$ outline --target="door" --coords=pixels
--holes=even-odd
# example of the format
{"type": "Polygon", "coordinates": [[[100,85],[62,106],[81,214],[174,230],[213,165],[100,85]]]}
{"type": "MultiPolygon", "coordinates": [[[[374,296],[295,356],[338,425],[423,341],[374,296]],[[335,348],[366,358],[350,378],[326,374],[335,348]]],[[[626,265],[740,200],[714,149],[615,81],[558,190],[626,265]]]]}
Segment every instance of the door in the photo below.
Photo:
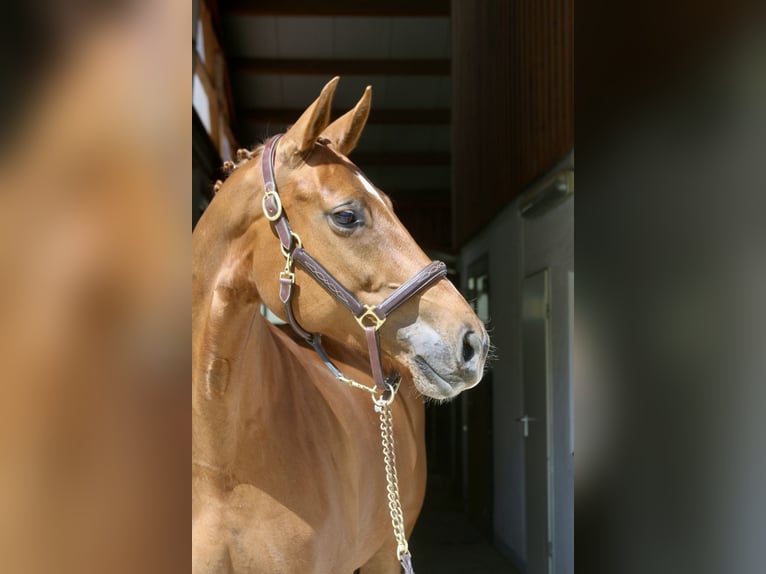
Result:
{"type": "Polygon", "coordinates": [[[524,411],[519,419],[525,439],[526,524],[527,540],[527,573],[532,574],[549,574],[552,570],[552,522],[551,518],[552,498],[552,471],[550,419],[551,406],[550,401],[550,302],[549,271],[546,269],[524,278],[523,287],[522,328],[524,399],[524,411]]]}

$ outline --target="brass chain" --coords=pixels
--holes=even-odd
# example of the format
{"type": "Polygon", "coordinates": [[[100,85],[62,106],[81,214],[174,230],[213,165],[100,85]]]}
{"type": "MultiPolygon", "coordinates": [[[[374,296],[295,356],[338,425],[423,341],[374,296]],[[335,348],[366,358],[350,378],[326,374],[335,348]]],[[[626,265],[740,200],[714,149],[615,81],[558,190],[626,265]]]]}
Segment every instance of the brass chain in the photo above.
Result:
{"type": "MultiPolygon", "coordinates": [[[[378,389],[364,385],[337,372],[336,380],[355,388],[366,391],[371,394],[375,410],[379,413],[381,438],[386,473],[388,506],[393,530],[397,545],[397,557],[400,561],[405,572],[412,572],[411,559],[407,541],[398,485],[392,415],[390,406],[394,399],[398,388],[387,383],[388,395],[377,396],[378,389]]],[[[294,261],[292,251],[286,251],[282,246],[282,253],[285,258],[285,267],[280,276],[294,282],[294,273],[293,269],[294,261]]],[[[301,238],[294,233],[290,232],[299,247],[301,246],[301,238]]],[[[367,313],[362,318],[373,312],[368,308],[367,313]]],[[[379,323],[376,328],[384,323],[378,319],[379,323]]]]}
{"type": "Polygon", "coordinates": [[[392,416],[390,404],[375,407],[380,417],[380,428],[386,475],[388,504],[392,526],[397,545],[397,557],[401,561],[405,555],[409,554],[408,544],[406,539],[405,526],[401,505],[398,483],[392,416]]]}

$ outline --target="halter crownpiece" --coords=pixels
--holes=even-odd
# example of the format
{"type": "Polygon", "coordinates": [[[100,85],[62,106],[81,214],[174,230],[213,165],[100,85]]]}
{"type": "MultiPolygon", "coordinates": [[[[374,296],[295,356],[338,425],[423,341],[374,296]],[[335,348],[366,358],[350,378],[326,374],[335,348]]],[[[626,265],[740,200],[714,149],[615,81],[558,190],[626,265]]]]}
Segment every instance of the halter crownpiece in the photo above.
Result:
{"type": "Polygon", "coordinates": [[[440,261],[433,261],[399,287],[390,295],[376,306],[365,305],[303,248],[300,238],[291,228],[283,207],[275,179],[274,168],[277,143],[283,134],[277,134],[265,142],[262,158],[262,167],[265,191],[262,200],[262,208],[265,216],[271,223],[279,238],[281,251],[285,258],[285,269],[279,274],[280,290],[280,299],[284,306],[287,319],[294,331],[311,345],[336,379],[349,385],[370,392],[381,421],[380,427],[386,473],[390,516],[397,544],[397,556],[404,574],[414,574],[407,542],[398,488],[394,444],[393,425],[390,407],[398,388],[400,376],[393,372],[384,379],[380,346],[379,331],[389,315],[402,305],[446,275],[446,265],[440,261]],[[330,359],[323,347],[320,333],[311,333],[302,328],[293,314],[292,305],[293,287],[295,283],[294,263],[296,263],[329,293],[349,309],[364,332],[369,353],[371,372],[376,388],[363,385],[343,375],[330,359]]]}

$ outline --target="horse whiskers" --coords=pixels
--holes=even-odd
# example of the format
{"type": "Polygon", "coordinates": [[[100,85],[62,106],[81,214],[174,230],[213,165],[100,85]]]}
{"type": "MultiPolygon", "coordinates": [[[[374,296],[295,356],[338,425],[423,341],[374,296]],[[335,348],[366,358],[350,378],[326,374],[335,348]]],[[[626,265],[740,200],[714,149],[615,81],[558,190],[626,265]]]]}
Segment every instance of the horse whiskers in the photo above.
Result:
{"type": "Polygon", "coordinates": [[[499,355],[497,352],[496,346],[490,343],[487,356],[485,362],[484,371],[485,375],[492,367],[491,363],[499,359],[499,355]]]}

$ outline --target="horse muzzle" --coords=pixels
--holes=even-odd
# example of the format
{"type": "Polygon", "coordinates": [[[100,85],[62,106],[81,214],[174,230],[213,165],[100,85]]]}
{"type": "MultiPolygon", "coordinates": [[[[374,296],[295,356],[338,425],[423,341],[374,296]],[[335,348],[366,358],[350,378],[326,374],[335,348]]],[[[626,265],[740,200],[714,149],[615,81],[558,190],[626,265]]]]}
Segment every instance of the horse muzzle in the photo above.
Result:
{"type": "Polygon", "coordinates": [[[397,337],[405,352],[401,360],[409,369],[412,374],[415,385],[422,394],[437,400],[448,400],[479,383],[483,375],[489,349],[489,338],[483,325],[465,324],[458,332],[457,336],[443,335],[425,321],[419,320],[413,324],[400,329],[397,337]]]}

